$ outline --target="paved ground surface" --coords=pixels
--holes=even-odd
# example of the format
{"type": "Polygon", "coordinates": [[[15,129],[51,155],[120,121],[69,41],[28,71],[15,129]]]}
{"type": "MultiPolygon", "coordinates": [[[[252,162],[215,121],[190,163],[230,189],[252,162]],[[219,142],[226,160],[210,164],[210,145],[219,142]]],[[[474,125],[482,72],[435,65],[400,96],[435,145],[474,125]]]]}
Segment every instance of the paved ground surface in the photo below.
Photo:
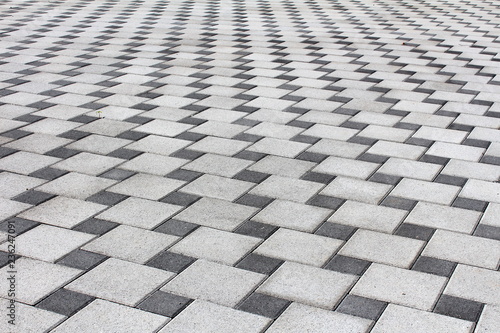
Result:
{"type": "Polygon", "coordinates": [[[264,332],[483,333],[500,331],[500,41],[500,7],[496,1],[355,0],[91,1],[15,1],[0,3],[0,220],[0,262],[1,332],[190,332],[243,333],[264,332]],[[15,327],[7,323],[11,294],[15,292],[15,327]],[[19,256],[15,264],[8,265],[8,250],[19,256]],[[9,244],[8,231],[18,236],[9,244]]]}

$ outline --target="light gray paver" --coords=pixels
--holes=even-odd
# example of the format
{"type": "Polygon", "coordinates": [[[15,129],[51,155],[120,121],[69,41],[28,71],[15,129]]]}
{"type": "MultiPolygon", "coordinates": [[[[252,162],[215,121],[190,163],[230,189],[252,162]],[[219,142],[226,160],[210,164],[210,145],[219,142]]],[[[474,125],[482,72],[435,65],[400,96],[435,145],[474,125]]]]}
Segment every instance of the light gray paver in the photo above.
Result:
{"type": "Polygon", "coordinates": [[[82,247],[83,250],[102,254],[111,257],[142,264],[177,241],[178,237],[173,236],[124,225],[119,225],[118,227],[110,231],[82,247]]]}
{"type": "Polygon", "coordinates": [[[352,285],[356,279],[356,276],[331,271],[323,270],[318,268],[291,262],[285,262],[275,273],[258,288],[258,292],[322,308],[327,309],[332,309],[352,285]]]}
{"type": "Polygon", "coordinates": [[[110,258],[66,286],[67,289],[126,305],[133,306],[158,287],[172,278],[175,274],[170,272],[113,258],[110,258]]]}
{"type": "Polygon", "coordinates": [[[429,227],[467,233],[471,233],[475,227],[481,215],[479,212],[459,208],[451,207],[424,202],[418,202],[414,209],[413,209],[405,220],[405,222],[429,227]]]}
{"type": "MultiPolygon", "coordinates": [[[[15,327],[18,332],[33,333],[48,330],[56,325],[66,318],[64,316],[56,313],[31,306],[18,302],[15,305],[15,327]]],[[[12,330],[13,325],[8,322],[11,318],[6,316],[6,320],[0,321],[0,330],[3,332],[8,332],[12,330]]],[[[10,304],[10,300],[6,299],[0,299],[0,305],[3,309],[7,309],[10,304]]]]}
{"type": "Polygon", "coordinates": [[[423,255],[434,257],[455,262],[492,269],[497,269],[500,258],[500,242],[496,240],[473,236],[463,234],[444,230],[437,230],[434,234],[424,250],[423,255]]]}
{"type": "Polygon", "coordinates": [[[447,280],[443,277],[380,264],[373,263],[356,284],[351,292],[352,294],[375,299],[427,311],[431,310],[438,298],[447,280]]]}
{"type": "Polygon", "coordinates": [[[257,287],[259,283],[267,277],[264,275],[200,259],[194,263],[164,286],[161,290],[194,299],[201,299],[225,306],[233,307],[237,304],[247,295],[257,287]]]}
{"type": "Polygon", "coordinates": [[[383,199],[392,187],[391,185],[381,184],[355,179],[343,177],[339,176],[323,189],[320,194],[328,195],[330,196],[358,201],[371,204],[376,204],[383,199]]]}
{"type": "Polygon", "coordinates": [[[206,226],[222,230],[231,231],[238,227],[242,223],[256,212],[259,210],[257,208],[241,205],[223,200],[212,198],[202,198],[175,216],[175,218],[184,221],[206,226]]]}
{"type": "Polygon", "coordinates": [[[265,256],[272,257],[318,267],[323,265],[343,243],[342,241],[335,239],[309,234],[302,232],[280,228],[257,248],[254,252],[265,256]]]}
{"type": "Polygon", "coordinates": [[[233,265],[260,243],[260,239],[252,237],[204,227],[200,227],[170,248],[172,252],[178,253],[198,258],[202,258],[227,265],[233,265]]]}
{"type": "Polygon", "coordinates": [[[270,319],[260,316],[232,309],[227,307],[200,300],[196,300],[191,304],[180,314],[165,326],[159,333],[190,333],[195,332],[218,333],[232,333],[237,331],[243,333],[259,333],[269,323],[270,319]]]}
{"type": "Polygon", "coordinates": [[[423,241],[366,230],[360,229],[350,238],[344,247],[339,251],[339,254],[366,260],[395,266],[405,268],[409,268],[424,245],[423,241]]]}
{"type": "Polygon", "coordinates": [[[328,219],[329,222],[333,222],[360,228],[389,233],[392,233],[397,227],[406,215],[407,211],[388,207],[372,205],[348,200],[328,219]]]}
{"type": "Polygon", "coordinates": [[[278,319],[273,324],[266,332],[271,333],[289,332],[294,333],[308,332],[323,333],[335,332],[342,333],[358,333],[367,332],[371,324],[370,320],[330,311],[309,306],[298,303],[292,303],[278,319]]]}
{"type": "Polygon", "coordinates": [[[496,271],[482,268],[459,264],[456,268],[451,278],[444,291],[445,294],[472,300],[483,303],[495,305],[500,305],[500,290],[498,286],[500,282],[500,277],[496,271]]]}
{"type": "MultiPolygon", "coordinates": [[[[16,279],[16,300],[27,304],[34,305],[48,294],[63,286],[81,273],[81,270],[45,262],[28,258],[19,258],[15,264],[18,278],[22,271],[22,279],[16,279]]],[[[6,278],[9,276],[8,271],[10,270],[9,266],[4,266],[0,272],[5,278],[0,280],[0,297],[6,298],[10,298],[8,295],[10,287],[10,281],[6,278]]]]}
{"type": "Polygon", "coordinates": [[[255,216],[253,220],[269,224],[301,231],[311,232],[332,213],[330,210],[324,208],[307,205],[290,201],[279,200],[275,200],[255,216]]]}
{"type": "Polygon", "coordinates": [[[416,333],[420,332],[439,333],[470,333],[474,323],[463,320],[428,312],[397,305],[389,304],[379,320],[371,332],[375,333],[396,332],[401,332],[416,333]]]}
{"type": "Polygon", "coordinates": [[[433,202],[447,205],[451,204],[460,190],[461,187],[444,184],[423,181],[405,178],[397,185],[391,193],[391,195],[410,199],[433,202]]]}
{"type": "Polygon", "coordinates": [[[67,333],[77,331],[84,333],[88,333],[102,331],[120,333],[150,333],[154,332],[170,319],[169,318],[148,312],[143,311],[104,300],[96,299],[91,303],[75,315],[52,331],[55,333],[67,333]]]}

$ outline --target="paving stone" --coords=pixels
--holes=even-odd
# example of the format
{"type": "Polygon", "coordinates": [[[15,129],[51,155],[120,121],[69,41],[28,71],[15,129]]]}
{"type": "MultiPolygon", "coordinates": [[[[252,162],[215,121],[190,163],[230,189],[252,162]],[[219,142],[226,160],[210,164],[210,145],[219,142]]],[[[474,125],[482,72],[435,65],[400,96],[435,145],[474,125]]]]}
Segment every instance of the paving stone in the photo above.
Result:
{"type": "Polygon", "coordinates": [[[124,160],[117,158],[88,153],[83,152],[70,157],[53,165],[54,168],[65,170],[72,172],[76,172],[95,176],[115,167],[123,162],[124,160]]]}
{"type": "Polygon", "coordinates": [[[296,201],[294,202],[304,203],[321,189],[323,188],[323,184],[307,181],[272,175],[254,188],[248,193],[252,194],[285,200],[296,201]]]}
{"type": "Polygon", "coordinates": [[[499,324],[499,320],[500,308],[497,306],[485,305],[478,323],[476,330],[477,333],[484,333],[490,331],[494,331],[499,324]]]}
{"type": "Polygon", "coordinates": [[[83,270],[87,270],[92,268],[97,265],[103,261],[108,258],[106,256],[82,250],[76,249],[78,250],[73,251],[63,258],[56,262],[59,264],[83,270]]]}
{"type": "Polygon", "coordinates": [[[456,263],[445,260],[429,257],[424,256],[420,256],[417,260],[412,268],[414,270],[422,272],[427,273],[433,274],[441,276],[450,277],[454,270],[457,264],[456,263]]]}
{"type": "Polygon", "coordinates": [[[145,300],[138,305],[137,308],[153,313],[168,317],[174,317],[191,302],[191,299],[161,291],[159,291],[154,293],[145,300]]]}
{"type": "Polygon", "coordinates": [[[280,332],[305,332],[309,331],[318,333],[335,331],[340,333],[357,332],[366,332],[369,328],[371,324],[370,320],[355,317],[341,313],[329,311],[310,306],[297,303],[292,303],[285,311],[271,326],[267,331],[275,333],[280,332]]]}
{"type": "Polygon", "coordinates": [[[248,170],[256,171],[261,173],[270,174],[293,178],[298,178],[309,170],[315,166],[315,163],[293,159],[270,155],[266,157],[254,164],[249,167],[248,166],[248,170]]]}
{"type": "Polygon", "coordinates": [[[132,308],[124,305],[118,304],[104,300],[96,299],[91,303],[54,330],[52,332],[67,332],[77,330],[84,332],[90,332],[99,329],[109,331],[114,331],[118,333],[133,332],[137,333],[142,332],[151,332],[160,328],[169,320],[166,317],[132,308]]]}
{"type": "Polygon", "coordinates": [[[169,292],[189,298],[200,299],[229,307],[233,307],[237,304],[257,286],[265,277],[264,275],[248,271],[211,262],[201,259],[192,264],[185,270],[161,288],[162,291],[169,292]]]}
{"type": "Polygon", "coordinates": [[[314,207],[307,205],[290,201],[276,200],[269,205],[256,215],[253,219],[255,221],[301,231],[311,232],[330,215],[330,210],[318,207],[314,207]]]}
{"type": "MultiPolygon", "coordinates": [[[[46,225],[40,225],[16,237],[16,246],[18,246],[16,253],[23,256],[48,262],[53,262],[86,243],[94,238],[93,235],[46,225]]],[[[8,243],[0,244],[0,249],[8,251],[8,243]]]]}
{"type": "Polygon", "coordinates": [[[122,164],[120,168],[131,171],[163,176],[183,166],[188,161],[173,157],[147,153],[144,153],[122,164]]]}
{"type": "Polygon", "coordinates": [[[130,197],[96,216],[96,218],[146,229],[152,229],[182,209],[182,207],[169,204],[134,197],[130,197]]]}
{"type": "Polygon", "coordinates": [[[192,205],[175,216],[175,218],[183,221],[227,231],[232,231],[259,210],[252,207],[241,205],[218,199],[210,198],[203,198],[192,205]]]}
{"type": "Polygon", "coordinates": [[[81,222],[105,209],[106,206],[80,200],[59,196],[52,199],[30,209],[17,216],[26,219],[66,228],[70,228],[75,226],[81,222]]]}
{"type": "Polygon", "coordinates": [[[401,222],[407,213],[406,211],[387,207],[371,205],[348,200],[328,219],[328,222],[336,223],[377,231],[392,233],[401,222]]]}
{"type": "Polygon", "coordinates": [[[2,198],[9,199],[14,197],[41,184],[45,183],[45,181],[37,178],[17,174],[9,172],[0,172],[0,195],[2,198]]]}
{"type": "Polygon", "coordinates": [[[325,309],[332,309],[352,285],[355,280],[355,276],[331,271],[323,270],[318,268],[290,262],[285,262],[278,270],[257,289],[257,292],[325,309]]]}
{"type": "Polygon", "coordinates": [[[413,200],[426,201],[438,203],[445,205],[451,204],[461,189],[459,187],[450,185],[434,183],[411,179],[405,178],[394,188],[391,194],[393,196],[411,199],[413,200]]]}
{"type": "Polygon", "coordinates": [[[154,257],[146,263],[146,265],[152,267],[165,270],[176,273],[179,273],[193,263],[195,260],[194,258],[171,252],[165,251],[154,257]]]}
{"type": "Polygon", "coordinates": [[[460,197],[462,197],[476,200],[489,201],[497,203],[500,203],[500,183],[493,183],[474,179],[470,179],[466,184],[460,193],[460,197]]]}
{"type": "Polygon", "coordinates": [[[131,196],[152,200],[157,200],[176,190],[184,184],[183,181],[161,177],[157,175],[152,175],[140,173],[132,176],[129,178],[111,187],[107,188],[108,191],[131,196]]]}
{"type": "Polygon", "coordinates": [[[237,331],[243,333],[258,333],[268,325],[270,319],[257,315],[244,312],[201,300],[196,300],[191,304],[164,327],[159,333],[188,332],[194,332],[202,330],[209,332],[231,333],[237,331]]]}
{"type": "Polygon", "coordinates": [[[365,179],[369,177],[375,170],[379,168],[379,164],[336,157],[329,157],[323,161],[317,166],[312,170],[315,172],[344,176],[356,178],[365,179]]]}
{"type": "Polygon", "coordinates": [[[396,266],[404,268],[409,268],[424,245],[422,241],[385,234],[367,230],[360,229],[351,237],[343,248],[338,253],[342,255],[396,266]]]}
{"type": "Polygon", "coordinates": [[[447,295],[443,295],[439,300],[436,305],[434,312],[456,318],[474,322],[478,320],[483,308],[483,304],[476,302],[447,295]]]}
{"type": "Polygon", "coordinates": [[[44,309],[66,316],[70,316],[85,306],[89,303],[94,300],[94,297],[78,293],[64,289],[60,289],[52,294],[37,305],[38,308],[44,309]]]}
{"type": "Polygon", "coordinates": [[[196,195],[203,196],[225,200],[232,201],[239,197],[250,189],[254,185],[253,183],[212,175],[205,174],[190,183],[182,188],[182,191],[196,195]]]}
{"type": "Polygon", "coordinates": [[[380,319],[372,330],[372,332],[377,333],[385,332],[393,330],[395,331],[416,332],[421,332],[421,330],[425,330],[427,332],[465,332],[470,332],[473,326],[473,323],[450,317],[410,308],[393,304],[389,304],[380,319]]]}
{"type": "Polygon", "coordinates": [[[183,169],[204,173],[221,176],[228,177],[233,177],[241,171],[245,169],[253,163],[251,162],[240,159],[223,156],[212,154],[205,154],[184,166],[183,169]]]}
{"type": "Polygon", "coordinates": [[[38,170],[49,166],[59,161],[59,158],[49,156],[41,155],[29,152],[20,151],[4,157],[0,159],[0,169],[11,172],[26,175],[28,175],[38,170]]]}
{"type": "Polygon", "coordinates": [[[347,295],[340,305],[338,306],[337,311],[343,313],[371,320],[377,320],[385,309],[388,303],[353,295],[347,295]]]}
{"type": "MultiPolygon", "coordinates": [[[[20,303],[16,303],[16,319],[15,324],[16,330],[24,332],[35,332],[38,330],[48,330],[55,326],[65,319],[63,315],[24,304],[19,302],[20,303]]],[[[7,332],[12,329],[12,324],[5,320],[0,323],[0,330],[7,332]]],[[[10,300],[6,299],[1,299],[0,303],[3,308],[7,308],[10,304],[10,300]]]]}
{"type": "Polygon", "coordinates": [[[99,238],[88,243],[81,249],[105,255],[111,257],[142,264],[177,241],[177,237],[124,225],[120,225],[99,238]]]}
{"type": "Polygon", "coordinates": [[[443,230],[438,229],[434,234],[422,253],[423,255],[440,259],[487,268],[492,269],[496,268],[500,259],[500,246],[496,240],[487,239],[468,235],[460,233],[443,230]]]}
{"type": "Polygon", "coordinates": [[[280,228],[255,250],[254,253],[266,256],[300,263],[315,266],[322,266],[337,250],[344,242],[331,238],[308,234],[301,232],[280,228]]]}
{"type": "Polygon", "coordinates": [[[254,248],[261,240],[253,237],[231,233],[205,227],[200,227],[184,238],[170,249],[173,252],[197,258],[201,258],[228,265],[233,265],[254,248]]]}
{"type": "Polygon", "coordinates": [[[111,186],[117,182],[109,179],[104,179],[96,177],[75,172],[71,172],[45,184],[37,188],[41,191],[76,199],[84,199],[111,186]]]}
{"type": "Polygon", "coordinates": [[[173,277],[173,273],[124,261],[118,259],[110,258],[66,286],[67,289],[77,292],[107,300],[112,301],[131,306],[135,305],[144,298],[151,292],[173,277]],[[141,277],[141,284],[137,285],[136,280],[141,277]]]}
{"type": "Polygon", "coordinates": [[[322,139],[306,150],[310,152],[323,154],[347,158],[356,158],[366,151],[367,147],[364,145],[336,140],[322,139]]]}
{"type": "Polygon", "coordinates": [[[319,193],[319,194],[341,198],[373,204],[376,204],[388,193],[392,186],[384,184],[380,184],[344,177],[337,177],[319,193]]]}
{"type": "Polygon", "coordinates": [[[445,277],[433,275],[375,263],[373,263],[363,275],[353,288],[351,294],[410,307],[427,311],[431,310],[447,280],[445,277]]]}
{"type": "Polygon", "coordinates": [[[414,209],[410,213],[404,222],[435,228],[467,233],[471,233],[476,225],[480,217],[480,213],[468,210],[422,202],[418,202],[414,209]]]}
{"type": "MultiPolygon", "coordinates": [[[[16,261],[16,271],[23,272],[23,279],[16,280],[16,299],[20,302],[31,305],[35,304],[46,296],[70,281],[80,274],[81,270],[45,262],[28,258],[21,258],[16,261]]],[[[3,288],[0,294],[3,298],[8,298],[9,284],[9,280],[5,279],[0,282],[0,284],[3,288]]],[[[0,270],[4,275],[8,275],[9,267],[5,266],[0,270]]]]}
{"type": "Polygon", "coordinates": [[[246,149],[249,151],[284,157],[293,158],[295,157],[308,148],[310,145],[305,143],[289,141],[281,139],[271,138],[263,138],[246,149]]]}

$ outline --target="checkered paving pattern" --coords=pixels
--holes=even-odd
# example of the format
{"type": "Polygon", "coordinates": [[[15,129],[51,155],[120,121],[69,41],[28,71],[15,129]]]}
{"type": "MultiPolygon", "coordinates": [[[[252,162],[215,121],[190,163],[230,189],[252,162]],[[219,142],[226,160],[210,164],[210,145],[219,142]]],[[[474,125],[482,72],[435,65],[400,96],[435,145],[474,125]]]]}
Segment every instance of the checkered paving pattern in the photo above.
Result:
{"type": "Polygon", "coordinates": [[[1,316],[0,332],[249,333],[267,332],[480,333],[500,331],[500,3],[489,0],[105,0],[8,0],[0,2],[0,304],[2,314],[9,304],[8,231],[15,225],[17,326],[8,325],[6,313],[1,316]]]}

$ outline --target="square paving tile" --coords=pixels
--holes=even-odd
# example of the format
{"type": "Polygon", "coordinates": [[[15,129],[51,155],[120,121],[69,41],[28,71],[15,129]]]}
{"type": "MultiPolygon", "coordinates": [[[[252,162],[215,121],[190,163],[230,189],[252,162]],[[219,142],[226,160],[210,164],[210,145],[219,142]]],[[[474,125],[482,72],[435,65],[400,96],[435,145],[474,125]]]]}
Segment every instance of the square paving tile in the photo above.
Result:
{"type": "Polygon", "coordinates": [[[319,207],[316,207],[290,201],[279,200],[275,200],[256,215],[253,219],[255,221],[301,231],[311,232],[315,229],[331,214],[331,210],[319,207]]]}
{"type": "Polygon", "coordinates": [[[120,164],[124,162],[124,160],[118,158],[103,156],[97,154],[82,152],[57,163],[52,166],[55,168],[95,176],[115,167],[120,164]]]}
{"type": "MultiPolygon", "coordinates": [[[[16,246],[18,249],[16,253],[23,256],[48,262],[53,262],[89,241],[96,236],[79,232],[51,226],[47,225],[40,225],[16,237],[16,246]]],[[[0,248],[8,253],[8,243],[0,244],[0,248]]]]}
{"type": "Polygon", "coordinates": [[[155,154],[148,153],[144,153],[126,162],[119,167],[123,169],[132,171],[162,176],[163,176],[179,168],[189,161],[183,159],[166,156],[155,154]]]}
{"type": "Polygon", "coordinates": [[[38,187],[38,190],[45,192],[63,196],[76,199],[84,199],[111,186],[117,182],[109,179],[104,179],[96,177],[75,172],[71,172],[69,173],[38,187]]]}
{"type": "Polygon", "coordinates": [[[95,217],[97,218],[141,228],[147,229],[151,229],[157,226],[162,222],[177,213],[183,207],[139,198],[131,197],[121,202],[98,215],[95,217]]]}
{"type": "Polygon", "coordinates": [[[137,174],[107,189],[108,191],[122,194],[146,199],[153,200],[157,200],[176,190],[184,184],[183,181],[162,177],[155,175],[144,174],[137,174]]]}
{"type": "Polygon", "coordinates": [[[163,316],[125,306],[104,300],[97,299],[52,331],[56,333],[70,332],[75,330],[86,333],[94,332],[98,330],[120,333],[137,333],[154,332],[165,324],[169,319],[163,316]]]}
{"type": "Polygon", "coordinates": [[[41,179],[18,174],[9,172],[0,172],[0,197],[7,199],[9,199],[46,182],[46,181],[41,179]]]}
{"type": "Polygon", "coordinates": [[[233,201],[255,185],[252,183],[233,179],[212,175],[205,174],[183,187],[181,191],[197,195],[220,199],[224,200],[233,201]]]}
{"type": "Polygon", "coordinates": [[[402,268],[395,267],[374,263],[368,269],[352,289],[351,294],[414,308],[427,311],[431,310],[438,298],[447,280],[445,277],[407,270],[402,268]]]}
{"type": "Polygon", "coordinates": [[[305,203],[308,199],[317,193],[323,188],[323,184],[319,184],[319,183],[272,175],[254,188],[248,193],[252,194],[274,198],[293,201],[301,203],[305,203]]]}
{"type": "Polygon", "coordinates": [[[370,204],[376,204],[380,202],[390,190],[392,186],[384,184],[380,184],[361,180],[343,177],[337,177],[319,193],[320,194],[362,202],[370,204]]]}
{"type": "MultiPolygon", "coordinates": [[[[31,306],[18,302],[16,304],[16,316],[15,325],[17,331],[22,332],[26,332],[47,331],[58,324],[66,318],[63,315],[31,306]]],[[[4,320],[0,322],[0,330],[7,332],[11,331],[13,325],[8,322],[8,320],[4,320]]],[[[10,305],[10,300],[6,299],[0,299],[0,306],[5,309],[10,305]]]]}
{"type": "Polygon", "coordinates": [[[227,307],[201,300],[196,300],[191,304],[164,327],[159,333],[183,333],[204,331],[208,332],[231,333],[235,332],[248,333],[257,333],[262,331],[269,323],[270,319],[264,317],[249,313],[232,309],[227,307]]]}
{"type": "Polygon", "coordinates": [[[116,228],[108,232],[99,238],[92,241],[81,248],[84,250],[89,251],[120,259],[137,263],[143,264],[157,254],[170,246],[179,239],[178,237],[124,225],[121,225],[116,228]]]}
{"type": "Polygon", "coordinates": [[[392,208],[367,204],[348,200],[327,220],[330,222],[377,231],[391,233],[395,230],[407,214],[405,210],[396,209],[392,208]]]}
{"type": "Polygon", "coordinates": [[[92,134],[85,137],[66,146],[67,148],[72,149],[84,151],[92,153],[105,155],[126,145],[132,141],[129,140],[118,138],[95,134],[92,134]]]}
{"type": "Polygon", "coordinates": [[[204,154],[193,161],[184,166],[183,169],[204,173],[220,176],[228,177],[232,177],[252,164],[252,162],[241,159],[218,155],[212,154],[204,154]]]}
{"type": "Polygon", "coordinates": [[[390,235],[369,230],[359,229],[347,242],[345,246],[339,251],[339,254],[370,261],[377,262],[404,268],[409,268],[425,244],[423,241],[398,236],[390,235]]]}
{"type": "Polygon", "coordinates": [[[186,297],[196,299],[201,299],[229,307],[233,307],[237,304],[264,280],[265,275],[223,265],[200,259],[194,263],[164,286],[161,290],[186,297]]]}
{"type": "Polygon", "coordinates": [[[169,251],[197,258],[201,258],[228,265],[233,265],[260,243],[261,239],[252,237],[204,227],[199,227],[172,247],[169,251]]]}
{"type": "Polygon", "coordinates": [[[67,289],[73,291],[126,305],[133,306],[154,290],[173,277],[175,274],[161,270],[117,259],[110,258],[66,286],[67,289]],[[141,283],[137,284],[139,278],[141,283]]]}
{"type": "Polygon", "coordinates": [[[350,275],[331,271],[323,270],[318,268],[291,262],[285,262],[276,272],[257,289],[257,292],[313,306],[330,310],[335,306],[354,283],[356,279],[355,275],[350,275]]]}
{"type": "Polygon", "coordinates": [[[34,172],[38,170],[49,166],[61,160],[55,157],[47,156],[29,152],[20,151],[4,157],[0,159],[0,169],[16,173],[27,175],[34,172]]]}
{"type": "Polygon", "coordinates": [[[336,312],[326,310],[298,303],[292,303],[285,311],[271,326],[266,332],[272,333],[285,332],[295,333],[308,332],[326,333],[332,331],[341,333],[358,332],[367,332],[371,324],[370,320],[356,317],[336,312]]]}
{"type": "Polygon", "coordinates": [[[237,204],[223,200],[211,198],[202,198],[174,217],[177,219],[188,222],[227,231],[232,231],[259,210],[252,207],[237,204]]]}
{"type": "Polygon", "coordinates": [[[71,228],[83,221],[107,208],[107,206],[75,199],[58,196],[26,211],[18,215],[19,217],[48,224],[66,228],[71,228]]]}
{"type": "Polygon", "coordinates": [[[342,241],[335,239],[282,228],[280,228],[259,246],[253,253],[289,261],[292,261],[308,265],[320,267],[338,250],[343,243],[342,241]]]}
{"type": "Polygon", "coordinates": [[[450,317],[397,305],[389,304],[387,308],[382,315],[371,332],[380,333],[395,330],[400,330],[413,333],[425,331],[430,332],[444,332],[448,333],[463,332],[470,332],[473,326],[473,323],[450,317]]]}
{"type": "Polygon", "coordinates": [[[423,255],[440,259],[471,265],[492,269],[497,269],[500,258],[500,247],[497,240],[467,235],[465,234],[438,229],[434,234],[422,253],[423,255]]]}
{"type": "MultiPolygon", "coordinates": [[[[16,280],[16,300],[28,304],[33,305],[52,292],[66,284],[80,274],[80,270],[72,268],[27,258],[21,258],[16,261],[16,269],[20,274],[22,271],[22,279],[16,280]]],[[[1,288],[0,296],[4,298],[8,298],[9,284],[9,280],[3,278],[0,283],[1,288]]],[[[4,276],[8,276],[9,266],[5,266],[0,271],[4,276]]]]}

